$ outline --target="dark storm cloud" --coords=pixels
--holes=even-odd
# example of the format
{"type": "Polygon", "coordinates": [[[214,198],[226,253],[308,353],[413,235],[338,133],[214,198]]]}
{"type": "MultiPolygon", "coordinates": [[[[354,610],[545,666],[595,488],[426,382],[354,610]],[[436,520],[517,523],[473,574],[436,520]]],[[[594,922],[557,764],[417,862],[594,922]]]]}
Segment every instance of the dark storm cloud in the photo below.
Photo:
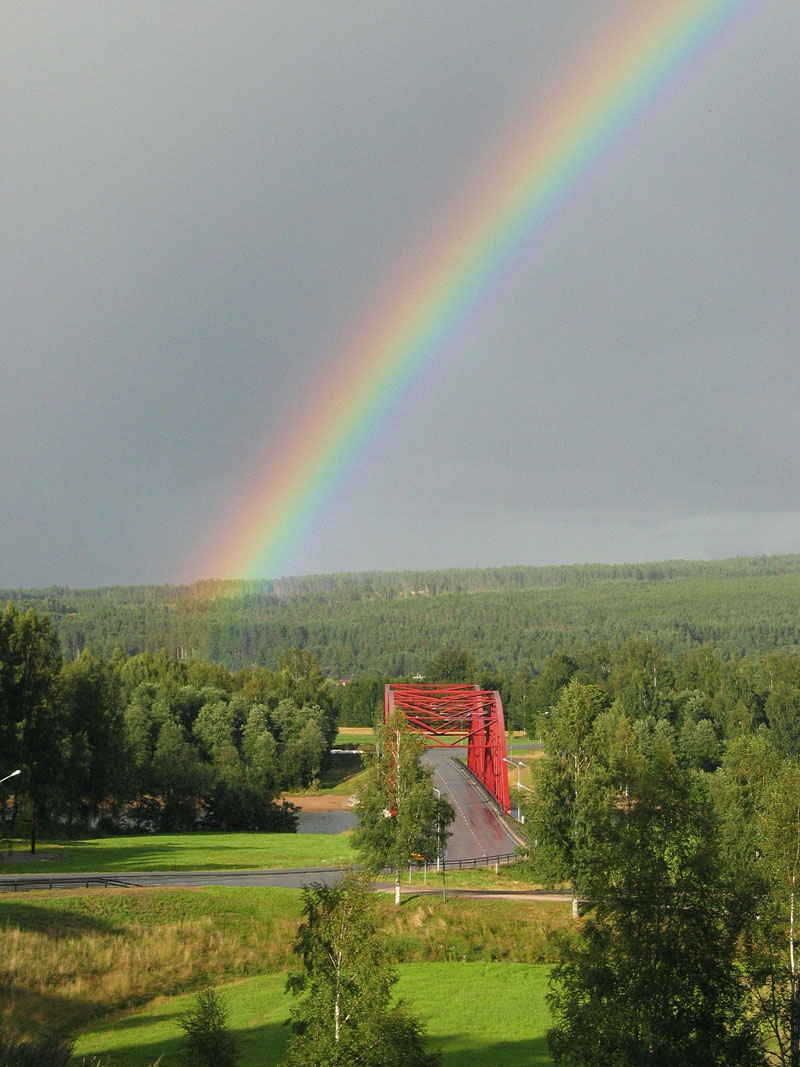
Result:
{"type": "MultiPolygon", "coordinates": [[[[541,93],[551,89],[597,34],[645,2],[598,5],[582,0],[486,3],[47,4],[4,4],[0,50],[4,213],[1,248],[4,385],[0,402],[0,585],[172,580],[186,573],[260,464],[275,462],[296,410],[345,335],[375,304],[423,236],[456,209],[483,161],[498,152],[541,93]]],[[[501,563],[796,550],[800,542],[795,421],[798,399],[797,15],[789,5],[766,5],[743,37],[693,75],[611,160],[559,228],[554,243],[517,278],[446,364],[425,378],[292,562],[290,570],[501,563]]]]}

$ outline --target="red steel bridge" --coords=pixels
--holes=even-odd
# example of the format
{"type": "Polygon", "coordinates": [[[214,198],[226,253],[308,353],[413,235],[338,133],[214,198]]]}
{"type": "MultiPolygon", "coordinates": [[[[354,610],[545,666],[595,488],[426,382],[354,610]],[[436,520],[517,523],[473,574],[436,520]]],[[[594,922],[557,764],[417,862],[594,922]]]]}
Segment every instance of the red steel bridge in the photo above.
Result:
{"type": "Polygon", "coordinates": [[[483,690],[477,686],[458,685],[385,685],[384,722],[396,710],[402,711],[413,731],[424,735],[434,744],[444,747],[468,747],[467,766],[501,806],[506,815],[510,809],[507,767],[505,761],[507,752],[503,710],[499,693],[483,690]]]}

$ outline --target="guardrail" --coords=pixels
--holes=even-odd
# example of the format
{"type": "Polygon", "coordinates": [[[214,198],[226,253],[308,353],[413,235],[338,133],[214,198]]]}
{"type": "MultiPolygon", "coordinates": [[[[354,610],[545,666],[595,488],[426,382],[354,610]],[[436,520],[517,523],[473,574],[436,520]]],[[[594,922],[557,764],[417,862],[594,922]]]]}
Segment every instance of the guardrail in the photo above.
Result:
{"type": "MultiPolygon", "coordinates": [[[[6,876],[0,879],[0,892],[15,892],[31,890],[42,890],[92,888],[141,888],[143,884],[100,875],[87,876],[73,875],[32,877],[22,875],[16,878],[6,876]]],[[[518,852],[457,859],[441,859],[439,870],[451,871],[493,866],[512,862],[520,857],[522,852],[518,852]]],[[[162,873],[169,875],[173,886],[183,880],[195,884],[198,872],[148,872],[152,874],[162,873]]],[[[327,874],[334,873],[345,868],[326,867],[322,868],[296,868],[288,873],[327,874]]],[[[427,864],[422,860],[409,865],[409,869],[436,871],[436,861],[427,864]]],[[[252,876],[255,872],[250,869],[224,873],[230,876],[240,876],[243,880],[252,876]]],[[[277,875],[288,872],[277,870],[273,872],[263,871],[256,872],[265,875],[273,873],[277,875]]],[[[386,868],[380,873],[394,875],[394,869],[386,868]]]]}
{"type": "Polygon", "coordinates": [[[518,853],[507,853],[498,855],[478,857],[448,861],[446,857],[441,861],[442,867],[446,870],[476,869],[478,867],[485,867],[513,861],[519,858],[518,853]]]}
{"type": "MultiPolygon", "coordinates": [[[[448,860],[445,856],[440,862],[439,870],[451,871],[493,866],[512,862],[520,858],[521,852],[516,852],[495,855],[448,860]]],[[[409,869],[423,870],[427,868],[429,872],[436,869],[436,862],[417,861],[409,865],[409,869]]],[[[382,873],[394,873],[392,868],[384,868],[382,873]]]]}
{"type": "Polygon", "coordinates": [[[27,890],[44,889],[51,890],[61,888],[107,888],[111,887],[122,888],[135,888],[134,884],[117,879],[97,876],[93,877],[78,877],[74,876],[32,878],[4,879],[0,881],[0,892],[15,892],[27,890]]]}

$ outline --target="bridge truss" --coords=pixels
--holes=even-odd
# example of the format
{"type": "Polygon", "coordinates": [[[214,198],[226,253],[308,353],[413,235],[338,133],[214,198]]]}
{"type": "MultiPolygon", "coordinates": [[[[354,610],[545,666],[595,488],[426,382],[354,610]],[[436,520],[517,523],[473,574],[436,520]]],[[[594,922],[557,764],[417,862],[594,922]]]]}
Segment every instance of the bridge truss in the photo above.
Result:
{"type": "Polygon", "coordinates": [[[503,710],[499,693],[482,690],[477,686],[459,685],[385,685],[384,722],[396,710],[402,710],[412,731],[425,735],[432,742],[443,747],[467,747],[467,765],[507,814],[510,810],[507,765],[505,761],[507,752],[503,710]]]}

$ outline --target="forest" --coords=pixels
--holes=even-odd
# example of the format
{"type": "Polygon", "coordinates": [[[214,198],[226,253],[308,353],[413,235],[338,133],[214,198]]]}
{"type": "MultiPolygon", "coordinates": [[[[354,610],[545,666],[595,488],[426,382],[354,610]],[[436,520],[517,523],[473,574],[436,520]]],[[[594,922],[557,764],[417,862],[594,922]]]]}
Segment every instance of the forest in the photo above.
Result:
{"type": "Polygon", "coordinates": [[[511,676],[519,670],[535,673],[556,650],[576,651],[601,641],[617,647],[632,637],[652,640],[673,656],[708,643],[725,658],[796,650],[800,593],[800,555],[701,562],[674,561],[637,565],[588,565],[332,575],[254,582],[201,582],[191,586],[127,587],[75,590],[64,588],[0,591],[0,600],[50,616],[66,660],[87,652],[107,659],[118,651],[126,656],[166,649],[173,659],[203,659],[235,670],[257,665],[274,671],[282,654],[292,647],[310,652],[328,678],[406,676],[425,673],[426,665],[441,647],[467,648],[478,665],[511,676]]]}
{"type": "MultiPolygon", "coordinates": [[[[0,619],[0,743],[6,762],[24,768],[5,819],[15,823],[21,799],[34,837],[40,822],[52,830],[221,828],[242,829],[291,828],[291,813],[273,801],[283,791],[309,786],[325,770],[338,724],[372,726],[381,714],[384,682],[413,676],[371,670],[342,681],[332,679],[309,648],[280,647],[274,669],[254,663],[235,669],[211,658],[148,651],[65,654],[53,617],[9,602],[0,619]]],[[[698,641],[679,650],[644,635],[614,640],[614,627],[610,636],[576,646],[562,631],[562,644],[532,667],[526,659],[508,662],[499,653],[492,665],[474,646],[437,644],[435,631],[430,632],[431,654],[421,641],[415,664],[428,682],[472,682],[501,693],[508,727],[540,738],[546,731],[550,713],[565,686],[573,682],[593,686],[642,729],[668,731],[682,765],[709,773],[717,769],[732,738],[765,730],[775,751],[785,757],[800,758],[800,658],[793,649],[773,651],[774,640],[763,640],[768,651],[744,655],[698,641]]],[[[460,594],[469,603],[510,593],[460,594]]],[[[458,594],[441,594],[428,603],[447,603],[458,594]]],[[[774,575],[752,582],[769,585],[781,581],[774,575]]],[[[515,636],[508,625],[505,655],[515,636]]]]}
{"type": "Polygon", "coordinates": [[[575,917],[584,917],[573,938],[562,939],[550,981],[553,1024],[547,1040],[558,1067],[655,1064],[797,1067],[800,1062],[800,979],[796,917],[800,851],[800,692],[797,657],[766,657],[728,673],[706,648],[670,664],[654,646],[634,642],[613,663],[604,685],[571,676],[543,719],[544,757],[538,761],[526,807],[533,877],[572,887],[575,917]]]}
{"type": "Polygon", "coordinates": [[[199,828],[215,829],[291,831],[297,828],[294,809],[276,799],[282,791],[306,787],[327,767],[337,727],[332,691],[310,654],[294,650],[282,656],[276,672],[255,668],[239,674],[201,660],[177,661],[165,653],[97,658],[87,651],[74,660],[64,661],[50,617],[9,604],[0,616],[0,742],[5,772],[21,770],[3,786],[0,837],[10,839],[25,831],[34,852],[40,830],[55,836],[115,831],[148,832],[199,828]]]}

